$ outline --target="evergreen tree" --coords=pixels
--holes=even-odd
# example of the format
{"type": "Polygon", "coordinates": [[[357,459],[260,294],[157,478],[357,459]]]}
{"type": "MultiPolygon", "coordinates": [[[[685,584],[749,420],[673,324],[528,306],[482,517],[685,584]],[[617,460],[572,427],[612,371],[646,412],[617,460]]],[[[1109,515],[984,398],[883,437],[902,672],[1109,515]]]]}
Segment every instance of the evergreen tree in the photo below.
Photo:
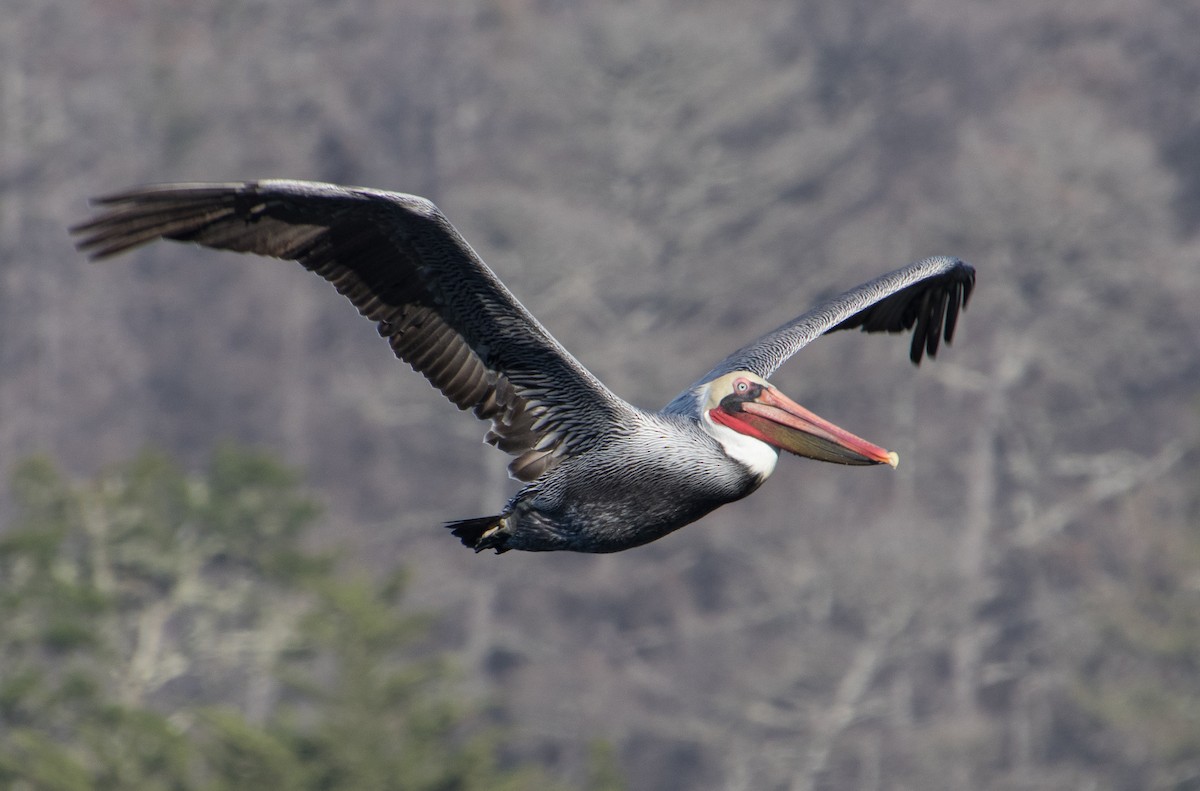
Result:
{"type": "Polygon", "coordinates": [[[19,516],[0,536],[0,733],[0,786],[21,791],[226,791],[260,789],[465,791],[554,787],[536,768],[508,765],[502,733],[488,727],[470,703],[456,700],[447,663],[421,642],[425,619],[404,609],[402,576],[380,581],[345,578],[330,557],[304,549],[302,539],[321,510],[297,485],[296,475],[265,455],[227,448],[217,452],[204,476],[190,476],[163,457],[150,453],[79,484],[66,478],[46,459],[33,459],[17,467],[12,486],[19,516]]]}

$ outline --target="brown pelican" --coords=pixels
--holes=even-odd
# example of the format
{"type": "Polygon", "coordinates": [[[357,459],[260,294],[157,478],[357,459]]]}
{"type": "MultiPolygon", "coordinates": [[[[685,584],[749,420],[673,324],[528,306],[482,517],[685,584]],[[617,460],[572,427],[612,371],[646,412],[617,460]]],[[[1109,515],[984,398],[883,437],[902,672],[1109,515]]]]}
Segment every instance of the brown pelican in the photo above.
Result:
{"type": "Polygon", "coordinates": [[[896,333],[912,329],[911,361],[935,355],[941,338],[950,343],[960,308],[966,305],[974,283],[974,269],[956,258],[931,257],[880,277],[829,300],[729,355],[657,413],[639,409],[615,395],[563,348],[516,299],[433,204],[418,196],[300,181],[266,180],[241,183],[152,185],[98,199],[103,211],[71,232],[83,235],[78,247],[100,260],[160,238],[293,260],[330,282],[376,325],[397,356],[411,365],[456,405],[492,422],[485,441],[513,455],[509,474],[526,484],[496,515],[448,523],[455,536],[474,550],[614,552],[648,543],[756,490],[775,469],[780,450],[838,464],[896,466],[897,455],[858,437],[802,408],[766,380],[790,356],[824,333],[844,329],[896,333]]]}

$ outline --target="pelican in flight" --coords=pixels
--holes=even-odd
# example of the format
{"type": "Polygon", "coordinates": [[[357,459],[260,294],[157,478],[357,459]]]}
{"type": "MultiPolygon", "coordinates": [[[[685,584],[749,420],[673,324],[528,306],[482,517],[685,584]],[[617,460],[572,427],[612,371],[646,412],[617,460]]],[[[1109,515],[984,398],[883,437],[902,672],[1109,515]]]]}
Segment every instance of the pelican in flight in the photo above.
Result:
{"type": "Polygon", "coordinates": [[[782,363],[823,333],[844,329],[896,333],[912,330],[911,361],[935,355],[941,338],[948,344],[974,285],[974,268],[955,257],[931,257],[881,276],[829,300],[728,355],[657,413],[640,409],[620,398],[579,363],[515,298],[432,202],[419,196],[287,179],[234,183],[172,184],[142,187],[96,200],[100,212],[75,228],[79,248],[95,259],[107,258],[160,238],[296,261],[328,281],[376,326],[398,357],[419,371],[456,406],[491,424],[485,441],[514,456],[509,475],[525,484],[497,514],[447,524],[464,545],[476,549],[613,553],[649,543],[755,491],[774,470],[781,451],[844,465],[897,464],[898,455],[860,438],[801,407],[767,380],[782,363]]]}

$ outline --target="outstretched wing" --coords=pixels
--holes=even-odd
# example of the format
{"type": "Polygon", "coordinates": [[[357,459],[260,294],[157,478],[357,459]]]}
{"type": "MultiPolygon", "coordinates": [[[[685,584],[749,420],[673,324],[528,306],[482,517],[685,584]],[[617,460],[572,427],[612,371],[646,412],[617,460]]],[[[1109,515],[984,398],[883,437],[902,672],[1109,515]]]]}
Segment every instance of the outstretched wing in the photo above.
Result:
{"type": "Polygon", "coordinates": [[[745,370],[766,378],[794,354],[820,335],[837,330],[859,328],[866,332],[913,332],[910,359],[918,365],[923,355],[936,356],[940,338],[951,343],[960,309],[966,306],[974,285],[975,271],[969,264],[952,257],[932,257],[879,277],[831,299],[750,343],[725,358],[668,406],[669,410],[684,402],[695,387],[732,371],[745,370]]]}
{"type": "Polygon", "coordinates": [[[70,230],[82,236],[77,246],[99,260],[161,238],[293,260],[332,283],[366,317],[375,321],[397,356],[411,365],[460,408],[493,422],[486,440],[517,457],[509,466],[513,477],[532,481],[570,454],[587,449],[630,409],[569,354],[506,288],[433,204],[417,196],[299,181],[269,180],[226,184],[177,184],[143,187],[97,200],[102,209],[95,218],[70,230]]]}

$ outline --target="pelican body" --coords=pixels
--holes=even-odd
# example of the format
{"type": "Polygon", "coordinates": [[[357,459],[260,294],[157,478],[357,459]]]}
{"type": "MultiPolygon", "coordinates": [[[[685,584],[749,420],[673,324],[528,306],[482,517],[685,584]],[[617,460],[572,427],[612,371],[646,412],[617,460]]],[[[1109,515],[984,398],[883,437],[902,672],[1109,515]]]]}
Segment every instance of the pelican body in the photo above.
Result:
{"type": "Polygon", "coordinates": [[[615,395],[567,352],[515,298],[432,203],[418,196],[312,182],[266,180],[223,184],[174,184],[143,187],[97,200],[103,210],[71,231],[80,235],[79,248],[100,260],[161,238],[297,261],[331,283],[376,325],[397,356],[419,371],[454,404],[491,424],[484,440],[513,455],[509,474],[525,484],[498,514],[448,523],[454,535],[474,550],[617,552],[653,541],[755,491],[773,473],[781,451],[846,465],[897,464],[898,456],[807,411],[775,388],[767,378],[794,353],[824,333],[843,329],[912,334],[911,362],[936,355],[940,338],[949,343],[974,285],[974,268],[953,257],[926,258],[841,294],[733,352],[656,413],[638,408],[615,395]]]}

